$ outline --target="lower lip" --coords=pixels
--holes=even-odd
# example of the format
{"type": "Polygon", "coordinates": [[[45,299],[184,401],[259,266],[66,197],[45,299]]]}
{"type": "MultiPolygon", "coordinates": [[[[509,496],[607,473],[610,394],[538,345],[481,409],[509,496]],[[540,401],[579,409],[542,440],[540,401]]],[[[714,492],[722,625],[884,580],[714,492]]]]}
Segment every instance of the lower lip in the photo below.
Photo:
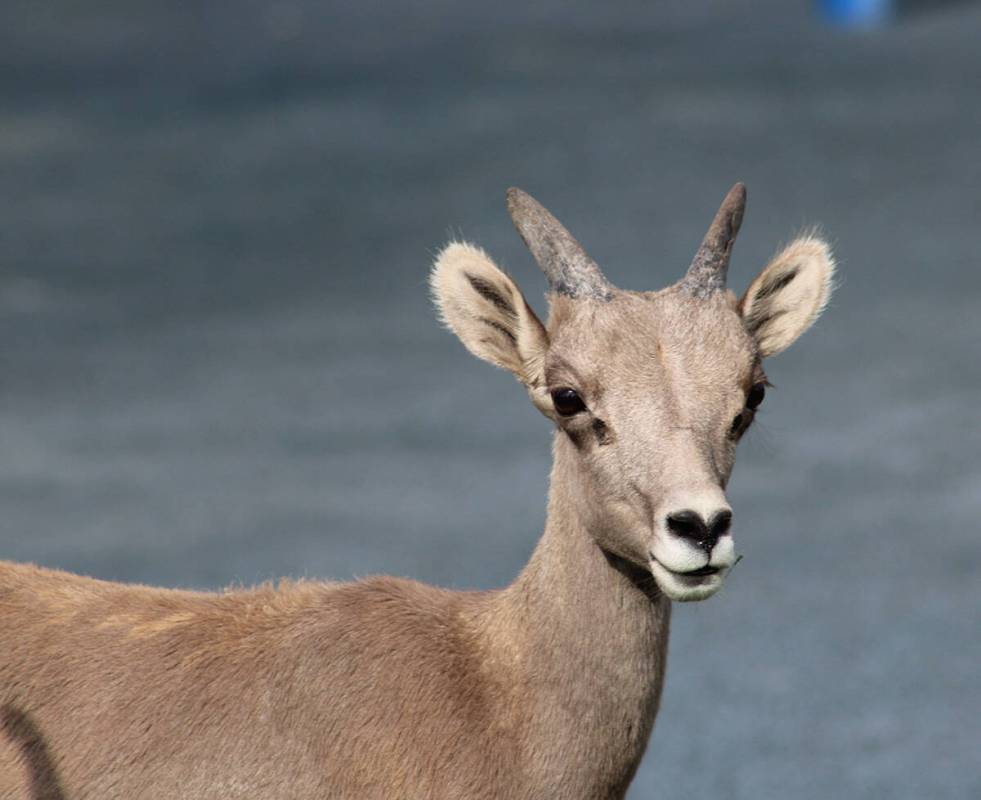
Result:
{"type": "Polygon", "coordinates": [[[721,569],[717,574],[699,576],[669,570],[653,558],[650,563],[651,572],[655,580],[663,592],[671,599],[680,601],[701,600],[713,595],[722,585],[725,569],[721,569]]]}

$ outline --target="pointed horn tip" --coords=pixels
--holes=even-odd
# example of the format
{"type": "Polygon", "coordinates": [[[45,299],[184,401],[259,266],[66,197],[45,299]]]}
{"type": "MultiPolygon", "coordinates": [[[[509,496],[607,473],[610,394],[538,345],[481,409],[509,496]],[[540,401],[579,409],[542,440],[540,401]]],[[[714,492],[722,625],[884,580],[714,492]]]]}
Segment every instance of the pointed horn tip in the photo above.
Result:
{"type": "Polygon", "coordinates": [[[517,211],[524,209],[541,207],[539,203],[525,191],[517,187],[512,186],[506,190],[506,203],[509,214],[514,218],[517,211]]]}
{"type": "Polygon", "coordinates": [[[719,213],[729,218],[732,235],[736,234],[741,226],[747,198],[747,192],[745,184],[741,182],[737,182],[729,191],[724,199],[719,213]]]}
{"type": "Polygon", "coordinates": [[[544,225],[555,226],[564,231],[561,225],[543,205],[532,196],[520,188],[511,187],[506,191],[507,207],[508,213],[513,223],[530,247],[530,243],[526,237],[529,226],[544,225]]]}
{"type": "Polygon", "coordinates": [[[745,202],[747,190],[744,182],[739,181],[734,184],[729,191],[728,195],[736,195],[740,197],[743,202],[745,202]]]}

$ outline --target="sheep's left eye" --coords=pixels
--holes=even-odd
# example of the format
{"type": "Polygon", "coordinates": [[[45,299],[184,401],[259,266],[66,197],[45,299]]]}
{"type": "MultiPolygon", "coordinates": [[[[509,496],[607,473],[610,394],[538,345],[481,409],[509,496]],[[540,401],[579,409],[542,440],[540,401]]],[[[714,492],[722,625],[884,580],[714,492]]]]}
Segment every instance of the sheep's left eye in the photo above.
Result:
{"type": "Polygon", "coordinates": [[[754,410],[760,406],[764,399],[765,395],[765,383],[757,383],[751,388],[747,397],[746,406],[749,410],[754,410]]]}
{"type": "Polygon", "coordinates": [[[585,410],[585,404],[577,392],[570,388],[562,388],[552,392],[551,395],[555,409],[562,416],[571,416],[585,410]]]}

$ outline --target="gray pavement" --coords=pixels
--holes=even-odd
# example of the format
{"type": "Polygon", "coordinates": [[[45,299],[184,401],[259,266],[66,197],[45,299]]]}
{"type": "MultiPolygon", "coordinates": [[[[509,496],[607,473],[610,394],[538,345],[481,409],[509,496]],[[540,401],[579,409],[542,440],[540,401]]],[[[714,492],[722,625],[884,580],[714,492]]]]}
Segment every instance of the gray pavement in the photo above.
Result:
{"type": "Polygon", "coordinates": [[[598,4],[572,11],[559,3],[496,3],[477,11],[453,3],[214,2],[196,12],[148,2],[101,4],[99,14],[72,3],[10,0],[0,16],[0,555],[122,580],[208,588],[296,574],[339,579],[384,571],[457,587],[501,586],[521,568],[543,524],[550,432],[510,377],[474,360],[434,321],[424,286],[428,260],[450,234],[476,239],[510,268],[540,311],[544,283],[507,220],[502,191],[514,183],[534,193],[568,223],[613,280],[628,288],[656,288],[680,276],[726,187],[746,180],[751,198],[730,278],[741,289],[781,241],[817,222],[834,240],[841,264],[838,294],[820,325],[767,369],[777,388],[741,451],[730,493],[745,559],[716,599],[677,610],[663,711],[630,798],[981,798],[981,369],[981,270],[977,242],[981,188],[981,5],[966,3],[871,34],[845,34],[816,26],[801,6],[775,1],[598,4]]]}

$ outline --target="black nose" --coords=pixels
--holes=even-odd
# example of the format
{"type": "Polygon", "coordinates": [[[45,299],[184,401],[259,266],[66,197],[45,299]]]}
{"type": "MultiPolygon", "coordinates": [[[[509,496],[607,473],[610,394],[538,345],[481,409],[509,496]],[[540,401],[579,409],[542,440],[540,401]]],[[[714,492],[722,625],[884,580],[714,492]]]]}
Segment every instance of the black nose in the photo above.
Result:
{"type": "Polygon", "coordinates": [[[706,523],[700,514],[691,510],[684,510],[667,515],[667,527],[675,534],[683,538],[690,539],[706,552],[711,551],[720,537],[728,533],[731,524],[732,514],[730,510],[723,510],[716,513],[710,523],[706,523]]]}

